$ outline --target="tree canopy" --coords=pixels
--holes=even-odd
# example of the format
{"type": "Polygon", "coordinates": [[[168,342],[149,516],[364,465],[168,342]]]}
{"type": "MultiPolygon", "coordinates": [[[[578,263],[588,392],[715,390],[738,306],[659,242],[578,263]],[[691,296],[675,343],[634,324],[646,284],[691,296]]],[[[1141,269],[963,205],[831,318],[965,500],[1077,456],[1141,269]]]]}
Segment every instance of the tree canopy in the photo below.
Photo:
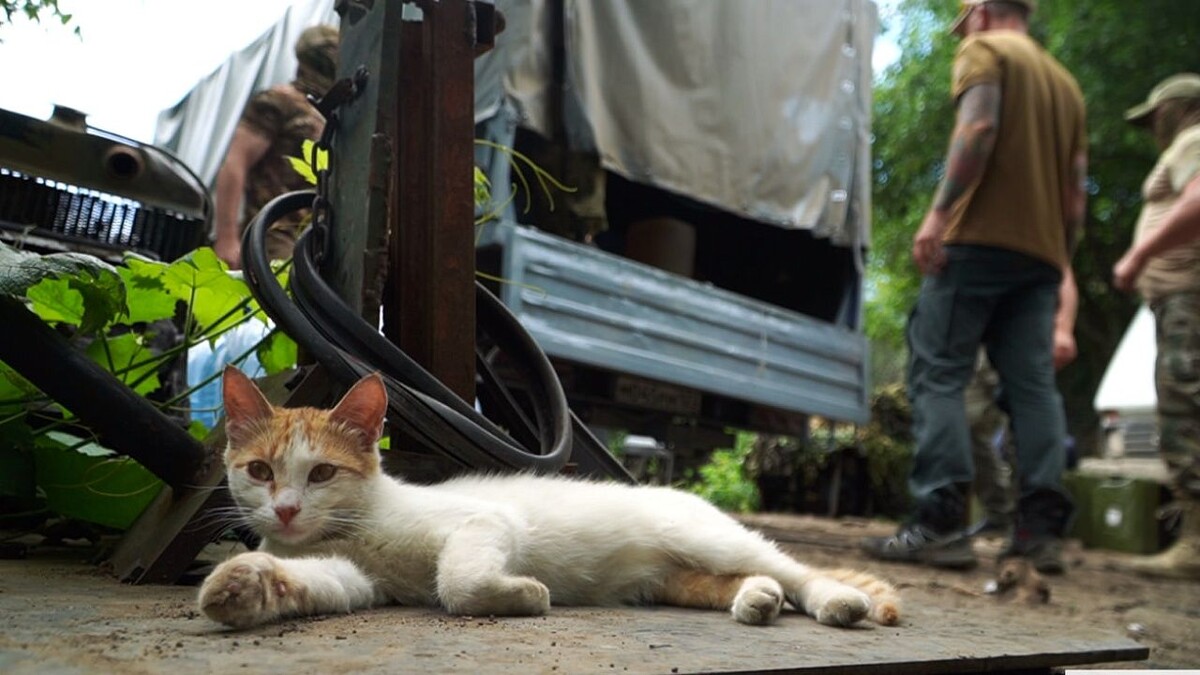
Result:
{"type": "MultiPolygon", "coordinates": [[[[1087,442],[1096,425],[1091,401],[1108,362],[1136,306],[1137,299],[1114,291],[1109,280],[1112,265],[1129,244],[1140,205],[1140,186],[1158,154],[1149,135],[1123,122],[1123,111],[1143,100],[1156,83],[1174,73],[1200,70],[1200,3],[1171,0],[1043,0],[1031,23],[1031,33],[1077,77],[1087,102],[1089,135],[1089,201],[1085,236],[1073,261],[1080,290],[1080,304],[1076,328],[1079,358],[1059,375],[1073,434],[1087,442]]],[[[868,277],[867,327],[877,354],[875,376],[885,381],[899,378],[904,357],[903,326],[919,287],[919,275],[910,257],[911,242],[943,173],[944,158],[955,110],[949,94],[950,69],[957,40],[946,32],[958,5],[944,0],[902,0],[895,18],[899,26],[901,56],[877,81],[874,108],[874,153],[873,236],[868,277]]]]}
{"type": "MultiPolygon", "coordinates": [[[[72,21],[72,15],[63,13],[58,4],[58,0],[0,0],[0,9],[5,17],[0,21],[0,28],[3,28],[4,24],[11,24],[14,16],[23,16],[30,20],[39,21],[43,18],[48,17],[59,20],[64,26],[72,21]]],[[[77,25],[74,32],[79,33],[79,29],[77,25]]]]}

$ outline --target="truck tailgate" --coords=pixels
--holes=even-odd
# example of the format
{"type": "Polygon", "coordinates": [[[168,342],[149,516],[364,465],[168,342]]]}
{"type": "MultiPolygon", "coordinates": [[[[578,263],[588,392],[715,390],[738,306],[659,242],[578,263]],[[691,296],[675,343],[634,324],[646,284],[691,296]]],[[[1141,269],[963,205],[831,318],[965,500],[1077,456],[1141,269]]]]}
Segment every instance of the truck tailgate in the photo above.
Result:
{"type": "Polygon", "coordinates": [[[488,223],[479,244],[502,247],[500,297],[550,356],[787,410],[858,423],[867,421],[866,340],[860,333],[673,274],[533,229],[508,223],[488,223]]]}

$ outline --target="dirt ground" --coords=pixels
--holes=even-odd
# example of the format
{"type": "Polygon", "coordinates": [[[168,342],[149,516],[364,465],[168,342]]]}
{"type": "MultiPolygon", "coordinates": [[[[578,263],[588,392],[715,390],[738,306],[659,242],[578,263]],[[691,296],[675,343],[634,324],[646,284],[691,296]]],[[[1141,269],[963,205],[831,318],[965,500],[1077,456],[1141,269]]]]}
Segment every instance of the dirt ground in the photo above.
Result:
{"type": "Polygon", "coordinates": [[[1029,617],[1048,618],[1067,624],[1082,622],[1111,628],[1112,633],[1126,636],[1151,649],[1148,661],[1095,665],[1107,669],[1167,669],[1200,668],[1200,583],[1146,579],[1121,570],[1122,562],[1132,559],[1132,555],[1081,547],[1077,541],[1070,541],[1066,551],[1067,575],[1045,578],[1050,587],[1050,598],[1047,604],[1028,604],[987,594],[988,584],[996,578],[995,560],[1004,542],[998,538],[981,539],[974,545],[981,562],[977,569],[967,572],[937,570],[922,566],[882,563],[863,557],[855,548],[859,537],[888,534],[895,530],[892,524],[849,518],[833,520],[802,516],[763,514],[743,517],[744,521],[776,539],[797,556],[816,565],[841,565],[868,570],[900,586],[905,603],[933,606],[950,611],[969,611],[974,617],[990,617],[996,622],[1019,622],[1029,617]]]}
{"type": "MultiPolygon", "coordinates": [[[[956,664],[979,669],[1014,668],[1017,662],[980,661],[981,654],[1068,652],[1081,644],[1116,645],[1108,654],[1126,654],[1139,643],[1151,650],[1148,661],[1097,663],[1088,667],[1133,669],[1200,668],[1200,584],[1144,580],[1118,570],[1123,555],[1070,547],[1068,575],[1052,579],[1049,603],[1032,605],[986,594],[1000,540],[984,540],[975,545],[983,564],[967,574],[869,561],[854,549],[859,536],[889,533],[891,524],[854,519],[829,520],[805,516],[762,514],[744,518],[810,565],[864,568],[891,580],[901,588],[907,619],[895,630],[870,625],[854,632],[818,626],[805,617],[785,616],[771,629],[740,626],[712,613],[667,609],[555,609],[550,616],[533,619],[466,619],[428,610],[387,608],[341,617],[296,620],[242,634],[222,630],[195,612],[193,587],[123,586],[82,560],[96,552],[85,547],[34,550],[29,559],[0,561],[0,673],[176,672],[282,672],[383,670],[387,672],[592,672],[803,671],[798,665],[824,664],[835,672],[953,672],[956,664]],[[755,662],[745,660],[746,650],[764,651],[755,662]],[[933,667],[919,663],[926,657],[942,659],[933,667]]],[[[234,552],[231,544],[208,549],[211,559],[234,552]]],[[[1089,663],[1077,658],[1062,665],[1089,663]]]]}

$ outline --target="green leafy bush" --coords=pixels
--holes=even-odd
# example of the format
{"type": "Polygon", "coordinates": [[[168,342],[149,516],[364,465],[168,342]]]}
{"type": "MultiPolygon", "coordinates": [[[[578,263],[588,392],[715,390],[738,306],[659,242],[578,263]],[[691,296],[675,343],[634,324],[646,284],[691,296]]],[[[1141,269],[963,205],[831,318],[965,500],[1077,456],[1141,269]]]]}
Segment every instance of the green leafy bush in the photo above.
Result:
{"type": "Polygon", "coordinates": [[[751,512],[759,509],[760,501],[757,485],[747,473],[745,468],[756,438],[755,434],[743,432],[736,434],[734,448],[715,450],[708,463],[702,466],[684,483],[686,489],[704,498],[723,510],[735,512],[751,512]]]}
{"type": "MultiPolygon", "coordinates": [[[[127,386],[144,397],[158,393],[155,403],[163,412],[184,419],[190,390],[163,395],[159,375],[195,344],[213,340],[245,321],[266,321],[239,273],[229,271],[210,248],[201,248],[170,264],[130,255],[117,267],[83,254],[36,255],[0,244],[0,293],[18,300],[127,386]],[[176,345],[164,350],[150,347],[156,331],[167,326],[182,333],[176,345]]],[[[134,461],[99,445],[73,413],[50,399],[11,368],[0,361],[0,497],[0,527],[25,526],[55,514],[118,528],[127,527],[163,486],[160,481],[134,461]]],[[[297,346],[283,333],[274,330],[253,349],[232,359],[239,363],[255,351],[268,374],[294,367],[297,346]]],[[[201,439],[209,432],[195,423],[188,430],[201,439]]]]}

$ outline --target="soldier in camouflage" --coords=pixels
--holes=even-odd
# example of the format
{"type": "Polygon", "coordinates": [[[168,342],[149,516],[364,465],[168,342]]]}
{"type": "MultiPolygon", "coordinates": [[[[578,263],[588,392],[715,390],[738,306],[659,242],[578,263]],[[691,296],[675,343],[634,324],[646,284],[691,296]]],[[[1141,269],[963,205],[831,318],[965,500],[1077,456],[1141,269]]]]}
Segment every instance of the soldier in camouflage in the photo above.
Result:
{"type": "Polygon", "coordinates": [[[1160,449],[1171,473],[1177,510],[1183,518],[1180,540],[1165,553],[1136,562],[1135,570],[1148,575],[1200,580],[1200,74],[1188,73],[1172,76],[1155,87],[1145,102],[1127,112],[1127,120],[1152,131],[1162,154],[1142,186],[1144,204],[1135,232],[1135,243],[1114,268],[1114,284],[1125,291],[1135,286],[1155,314],[1157,341],[1156,383],[1160,449]]]}
{"type": "MultiPolygon", "coordinates": [[[[323,95],[333,83],[335,75],[338,35],[336,28],[320,25],[305,29],[294,48],[298,64],[296,79],[255,94],[247,104],[238,124],[216,181],[215,241],[214,247],[219,257],[235,269],[240,267],[242,233],[246,224],[267,202],[283,193],[308,187],[307,182],[291,167],[286,157],[302,157],[302,145],[305,140],[317,141],[323,129],[324,119],[305,97],[323,95]]],[[[308,218],[306,211],[276,222],[268,233],[267,250],[270,259],[291,258],[292,248],[308,218]]]]}

